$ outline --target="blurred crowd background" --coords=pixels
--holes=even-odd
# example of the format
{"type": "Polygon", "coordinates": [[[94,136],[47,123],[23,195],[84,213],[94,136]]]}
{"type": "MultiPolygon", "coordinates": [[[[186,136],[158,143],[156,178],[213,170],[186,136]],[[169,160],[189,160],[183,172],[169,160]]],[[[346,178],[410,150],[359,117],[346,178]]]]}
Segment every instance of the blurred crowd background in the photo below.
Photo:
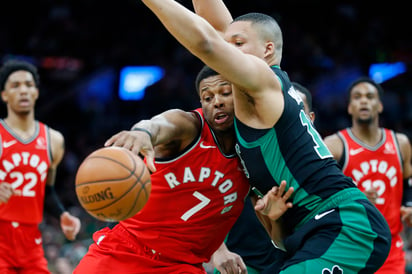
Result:
{"type": "MultiPolygon", "coordinates": [[[[58,170],[56,188],[65,205],[74,214],[81,217],[83,226],[77,241],[71,242],[65,241],[56,220],[46,215],[42,226],[46,251],[53,273],[70,273],[87,250],[93,231],[110,224],[97,221],[88,215],[79,205],[74,190],[74,179],[77,168],[83,159],[94,150],[103,146],[104,141],[120,130],[128,129],[138,120],[148,118],[167,109],[178,108],[189,110],[200,106],[194,84],[195,77],[203,64],[181,46],[164,28],[157,19],[143,4],[136,0],[109,1],[105,0],[49,0],[17,1],[0,1],[0,63],[11,58],[20,58],[30,61],[38,67],[41,75],[40,94],[36,109],[36,118],[62,132],[66,139],[66,154],[58,170]],[[164,78],[146,89],[144,98],[139,101],[124,101],[118,96],[119,74],[124,66],[155,66],[164,68],[164,78]]],[[[385,90],[384,103],[384,112],[381,117],[381,125],[407,134],[412,140],[412,81],[411,77],[412,59],[412,38],[408,10],[405,4],[390,3],[380,6],[380,2],[360,1],[313,1],[225,0],[234,17],[252,11],[267,13],[277,19],[283,31],[284,41],[282,68],[288,72],[291,79],[308,87],[313,96],[313,103],[317,118],[315,124],[323,137],[351,124],[346,112],[347,96],[346,89],[351,81],[359,76],[368,75],[371,64],[402,62],[405,67],[404,72],[381,83],[385,90]]],[[[406,232],[407,248],[412,250],[412,241],[406,232]]],[[[179,0],[184,5],[191,8],[191,0],[179,0]]],[[[0,106],[1,117],[5,116],[6,110],[4,105],[0,106]]]]}

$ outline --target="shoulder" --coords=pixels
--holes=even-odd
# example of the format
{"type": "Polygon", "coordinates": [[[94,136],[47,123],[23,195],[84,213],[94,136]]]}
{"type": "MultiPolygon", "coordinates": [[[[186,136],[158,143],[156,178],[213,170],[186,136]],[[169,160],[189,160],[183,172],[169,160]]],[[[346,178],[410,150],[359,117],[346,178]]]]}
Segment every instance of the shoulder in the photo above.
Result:
{"type": "Polygon", "coordinates": [[[410,155],[411,147],[410,141],[407,135],[403,133],[397,132],[395,132],[396,139],[399,145],[400,150],[402,154],[402,156],[405,156],[410,155]]]}
{"type": "Polygon", "coordinates": [[[399,147],[403,161],[403,165],[404,171],[403,169],[404,174],[404,178],[408,178],[412,176],[411,155],[411,146],[410,141],[407,135],[402,133],[396,132],[395,134],[399,147]]]}
{"type": "Polygon", "coordinates": [[[400,146],[407,145],[411,144],[410,143],[410,141],[407,135],[403,133],[397,132],[395,132],[395,134],[397,141],[398,142],[400,146]]]}
{"type": "Polygon", "coordinates": [[[63,134],[59,131],[49,127],[48,128],[50,139],[50,144],[52,157],[53,161],[52,165],[57,165],[62,160],[64,153],[65,148],[64,147],[65,140],[63,134]]]}
{"type": "Polygon", "coordinates": [[[64,138],[63,134],[59,131],[49,127],[49,132],[50,140],[52,144],[52,145],[57,144],[64,144],[64,138]]]}

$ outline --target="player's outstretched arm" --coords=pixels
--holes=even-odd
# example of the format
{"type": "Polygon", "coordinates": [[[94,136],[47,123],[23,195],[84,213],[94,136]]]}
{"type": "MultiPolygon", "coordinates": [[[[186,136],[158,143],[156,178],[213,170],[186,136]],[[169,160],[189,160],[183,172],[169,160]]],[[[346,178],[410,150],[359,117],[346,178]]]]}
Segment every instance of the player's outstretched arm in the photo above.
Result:
{"type": "Polygon", "coordinates": [[[154,165],[155,151],[155,146],[157,156],[162,157],[172,156],[171,153],[175,153],[181,151],[197,137],[200,130],[200,121],[193,112],[187,112],[177,109],[172,109],[155,116],[149,120],[142,120],[135,124],[130,131],[122,131],[112,136],[105,142],[105,146],[117,146],[126,148],[137,154],[142,154],[146,159],[146,163],[150,171],[154,172],[156,169],[154,165]]]}
{"type": "Polygon", "coordinates": [[[220,74],[230,82],[241,87],[246,91],[261,92],[271,89],[280,90],[280,84],[273,76],[273,72],[268,65],[263,59],[251,54],[245,54],[238,48],[232,44],[227,42],[213,26],[204,19],[190,10],[173,0],[141,0],[158,18],[169,32],[187,49],[211,68],[220,74]]]}

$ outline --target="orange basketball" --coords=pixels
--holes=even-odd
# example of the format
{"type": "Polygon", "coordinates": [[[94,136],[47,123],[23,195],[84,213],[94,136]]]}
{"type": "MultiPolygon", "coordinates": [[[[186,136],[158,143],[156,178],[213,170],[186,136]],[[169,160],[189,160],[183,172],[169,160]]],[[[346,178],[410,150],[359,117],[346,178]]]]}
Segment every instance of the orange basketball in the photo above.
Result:
{"type": "Polygon", "coordinates": [[[151,190],[151,183],[150,174],[142,159],[125,148],[117,147],[104,147],[93,152],[84,159],[77,171],[75,182],[76,194],[81,205],[89,214],[98,219],[104,221],[115,222],[123,220],[133,216],[144,207],[149,197],[151,190]]]}

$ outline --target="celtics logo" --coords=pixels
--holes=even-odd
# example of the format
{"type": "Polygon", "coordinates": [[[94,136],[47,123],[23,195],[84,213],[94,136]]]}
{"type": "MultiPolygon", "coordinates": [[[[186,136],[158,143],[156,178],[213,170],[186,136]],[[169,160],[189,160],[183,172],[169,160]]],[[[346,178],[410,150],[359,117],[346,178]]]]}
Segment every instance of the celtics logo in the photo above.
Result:
{"type": "Polygon", "coordinates": [[[339,266],[335,265],[335,267],[334,265],[330,271],[330,269],[326,269],[326,268],[322,270],[322,274],[343,274],[343,271],[339,266]]]}

